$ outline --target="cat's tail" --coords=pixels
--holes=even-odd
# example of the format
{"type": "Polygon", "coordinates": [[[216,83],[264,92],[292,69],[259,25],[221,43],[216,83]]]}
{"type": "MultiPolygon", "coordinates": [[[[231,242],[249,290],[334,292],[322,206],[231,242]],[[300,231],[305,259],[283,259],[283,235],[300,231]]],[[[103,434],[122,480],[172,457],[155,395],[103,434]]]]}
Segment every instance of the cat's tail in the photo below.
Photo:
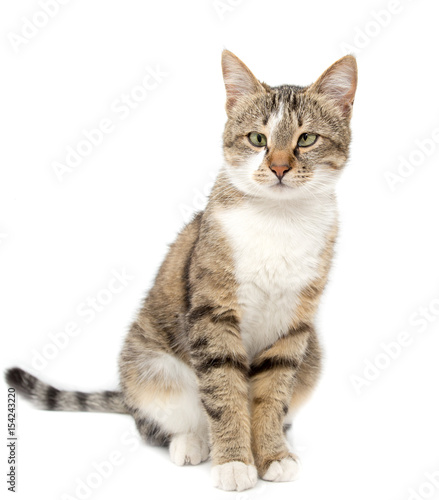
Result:
{"type": "Polygon", "coordinates": [[[108,412],[113,413],[128,413],[127,408],[124,406],[121,392],[113,391],[107,391],[90,393],[86,393],[78,391],[68,391],[60,390],[39,380],[38,378],[19,368],[15,367],[6,371],[5,377],[9,386],[15,388],[17,392],[25,397],[41,409],[49,410],[64,411],[108,412]]]}

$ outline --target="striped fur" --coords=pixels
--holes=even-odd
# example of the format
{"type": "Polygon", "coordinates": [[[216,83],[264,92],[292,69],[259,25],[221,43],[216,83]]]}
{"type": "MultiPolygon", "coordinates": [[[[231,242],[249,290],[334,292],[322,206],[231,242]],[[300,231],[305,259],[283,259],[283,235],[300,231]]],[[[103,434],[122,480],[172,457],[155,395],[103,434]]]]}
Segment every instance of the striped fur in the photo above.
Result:
{"type": "Polygon", "coordinates": [[[171,459],[178,465],[199,463],[211,456],[213,463],[212,474],[214,485],[223,489],[240,491],[254,486],[258,476],[269,481],[292,481],[298,473],[298,459],[288,449],[285,434],[296,411],[310,395],[319,377],[322,355],[314,323],[319,302],[328,278],[338,226],[334,186],[348,158],[350,139],[350,120],[356,85],[356,62],[350,55],[336,62],[313,84],[307,87],[286,85],[271,87],[257,80],[246,66],[230,52],[223,51],[223,72],[227,95],[226,109],[228,117],[223,138],[225,163],[215,183],[206,208],[184,227],[170,248],[127,336],[119,360],[120,392],[89,394],[61,391],[45,384],[20,369],[11,369],[7,375],[8,383],[45,409],[79,411],[114,411],[133,415],[142,438],[153,444],[169,444],[171,459]],[[248,137],[251,132],[265,135],[266,143],[263,147],[255,146],[248,137]],[[316,135],[316,142],[306,148],[299,145],[303,133],[316,135]]]}
{"type": "Polygon", "coordinates": [[[40,409],[55,411],[75,411],[98,412],[128,413],[123,403],[123,398],[121,392],[111,391],[107,391],[92,393],[86,393],[78,391],[63,391],[41,381],[37,378],[25,371],[19,368],[12,368],[6,371],[6,380],[9,386],[16,388],[19,393],[37,405],[40,409]]]}

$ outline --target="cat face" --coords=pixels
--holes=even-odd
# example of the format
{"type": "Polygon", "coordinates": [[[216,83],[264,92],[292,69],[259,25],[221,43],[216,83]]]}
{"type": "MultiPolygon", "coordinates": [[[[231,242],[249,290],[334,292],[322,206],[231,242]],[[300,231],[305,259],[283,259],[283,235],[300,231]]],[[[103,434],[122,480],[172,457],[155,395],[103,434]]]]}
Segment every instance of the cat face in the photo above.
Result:
{"type": "Polygon", "coordinates": [[[299,196],[314,195],[320,192],[331,192],[340,172],[347,161],[350,141],[350,130],[349,125],[357,82],[357,68],[354,56],[346,56],[335,63],[313,84],[307,87],[288,85],[272,87],[258,81],[244,64],[229,51],[224,51],[222,61],[223,73],[227,96],[226,109],[228,116],[223,138],[223,143],[226,171],[232,184],[246,195],[275,199],[291,199],[299,196]]]}

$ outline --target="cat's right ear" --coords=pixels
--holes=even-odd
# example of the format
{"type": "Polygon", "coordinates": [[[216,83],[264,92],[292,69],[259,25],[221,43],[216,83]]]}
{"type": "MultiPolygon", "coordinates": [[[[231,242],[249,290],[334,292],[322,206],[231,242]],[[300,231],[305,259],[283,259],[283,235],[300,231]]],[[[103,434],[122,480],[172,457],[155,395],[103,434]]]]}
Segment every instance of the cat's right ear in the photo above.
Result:
{"type": "Polygon", "coordinates": [[[225,85],[227,98],[226,103],[226,111],[228,115],[239,100],[239,99],[245,96],[253,94],[257,92],[264,91],[264,88],[244,63],[230,51],[224,50],[222,53],[222,67],[223,77],[225,85]]]}

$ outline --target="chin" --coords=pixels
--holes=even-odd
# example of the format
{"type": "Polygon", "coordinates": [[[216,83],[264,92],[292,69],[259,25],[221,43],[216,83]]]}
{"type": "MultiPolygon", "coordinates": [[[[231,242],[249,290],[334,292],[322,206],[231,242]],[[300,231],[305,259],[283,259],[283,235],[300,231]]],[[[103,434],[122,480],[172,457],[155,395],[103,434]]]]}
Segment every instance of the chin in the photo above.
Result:
{"type": "Polygon", "coordinates": [[[311,191],[308,183],[293,184],[279,183],[274,184],[264,185],[259,185],[260,192],[262,197],[272,200],[285,201],[298,199],[304,196],[309,195],[311,191]]]}
{"type": "Polygon", "coordinates": [[[288,200],[297,197],[298,193],[298,186],[293,186],[282,183],[278,183],[273,185],[263,185],[261,191],[263,192],[263,196],[269,199],[276,200],[288,200]]]}

